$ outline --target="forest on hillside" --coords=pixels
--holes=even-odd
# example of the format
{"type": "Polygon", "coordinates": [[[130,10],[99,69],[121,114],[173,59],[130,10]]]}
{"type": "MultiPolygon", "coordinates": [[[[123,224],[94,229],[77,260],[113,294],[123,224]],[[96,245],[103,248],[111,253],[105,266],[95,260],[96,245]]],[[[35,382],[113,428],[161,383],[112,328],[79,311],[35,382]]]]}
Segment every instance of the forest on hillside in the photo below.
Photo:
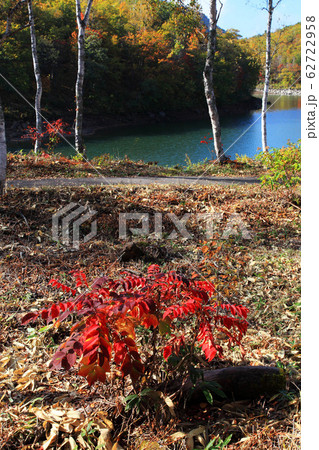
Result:
{"type": "MultiPolygon", "coordinates": [[[[272,34],[272,51],[273,57],[271,69],[271,87],[288,88],[292,85],[297,88],[300,88],[301,84],[300,78],[301,76],[301,22],[297,23],[297,24],[285,27],[275,31],[272,34]]],[[[252,50],[254,55],[259,60],[262,67],[265,65],[265,41],[266,37],[265,34],[260,35],[244,40],[247,46],[252,50]]],[[[261,72],[260,82],[262,83],[264,74],[261,72]]]]}
{"type": "MultiPolygon", "coordinates": [[[[86,69],[84,89],[84,107],[87,114],[94,115],[174,111],[205,107],[202,74],[206,57],[207,30],[199,4],[194,1],[187,7],[178,1],[144,0],[95,0],[86,36],[86,69]]],[[[47,118],[74,114],[74,86],[76,78],[77,62],[75,5],[73,0],[36,0],[34,4],[34,10],[39,59],[43,88],[43,109],[47,118]]],[[[218,104],[235,104],[248,98],[257,84],[261,68],[258,58],[234,30],[226,31],[218,30],[215,77],[218,104]]],[[[0,65],[2,73],[32,104],[35,90],[30,43],[29,29],[26,28],[5,41],[0,50],[0,65]]],[[[0,92],[4,100],[4,108],[7,119],[29,119],[33,112],[14,90],[1,79],[0,92]]],[[[0,7],[0,33],[5,28],[6,6],[6,1],[0,7]]],[[[26,21],[27,12],[20,11],[20,22],[26,21]]]]}

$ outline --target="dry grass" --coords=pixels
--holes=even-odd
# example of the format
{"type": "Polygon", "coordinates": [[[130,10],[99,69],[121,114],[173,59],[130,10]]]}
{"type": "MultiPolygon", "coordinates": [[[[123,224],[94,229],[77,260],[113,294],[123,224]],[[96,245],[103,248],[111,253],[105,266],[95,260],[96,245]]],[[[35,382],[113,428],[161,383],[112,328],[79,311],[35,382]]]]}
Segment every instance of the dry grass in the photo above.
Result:
{"type": "Polygon", "coordinates": [[[227,176],[231,177],[246,176],[259,176],[265,172],[262,166],[253,159],[243,158],[243,161],[229,161],[223,165],[216,164],[212,161],[197,163],[188,162],[185,166],[177,165],[173,167],[161,166],[154,162],[147,163],[143,161],[133,161],[128,158],[122,159],[115,158],[107,154],[94,158],[90,161],[86,162],[67,158],[58,154],[40,156],[35,156],[31,153],[27,154],[8,154],[8,179],[35,178],[65,178],[107,176],[119,176],[123,177],[132,176],[168,176],[189,175],[194,176],[204,174],[207,176],[227,176]]]}

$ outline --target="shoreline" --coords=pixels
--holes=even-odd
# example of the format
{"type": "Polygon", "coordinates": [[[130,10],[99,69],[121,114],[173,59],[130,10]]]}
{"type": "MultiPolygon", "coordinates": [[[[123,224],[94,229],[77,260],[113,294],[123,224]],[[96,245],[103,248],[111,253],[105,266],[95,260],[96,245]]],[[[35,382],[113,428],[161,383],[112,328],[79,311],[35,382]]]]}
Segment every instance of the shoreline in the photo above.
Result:
{"type": "MultiPolygon", "coordinates": [[[[268,92],[269,95],[280,95],[297,96],[301,96],[301,89],[279,89],[281,88],[276,89],[270,88],[268,92]]],[[[256,89],[254,92],[254,94],[258,94],[263,93],[263,90],[261,89],[256,89]]]]}
{"type": "MultiPolygon", "coordinates": [[[[118,128],[124,128],[133,126],[144,126],[165,123],[170,123],[197,120],[205,120],[209,121],[209,116],[206,108],[195,108],[184,111],[168,111],[137,113],[135,114],[131,113],[124,115],[117,115],[94,116],[87,113],[83,126],[83,137],[91,137],[101,132],[118,128]]],[[[239,115],[248,111],[256,111],[261,109],[261,99],[262,89],[255,89],[250,98],[233,105],[229,105],[219,106],[219,113],[221,117],[230,114],[239,115]]],[[[30,145],[31,140],[21,138],[27,127],[33,124],[29,121],[9,120],[6,125],[7,142],[14,147],[23,142],[30,145]]],[[[283,89],[269,89],[269,95],[301,95],[301,90],[283,89]]],[[[74,117],[66,115],[63,120],[70,124],[69,131],[71,132],[70,137],[74,136],[74,130],[72,124],[74,117]]]]}
{"type": "MultiPolygon", "coordinates": [[[[83,136],[88,137],[96,135],[97,133],[118,128],[124,128],[132,126],[144,126],[165,123],[174,123],[206,119],[209,123],[209,115],[206,107],[201,107],[192,109],[179,111],[166,111],[138,113],[135,114],[131,113],[124,115],[116,115],[94,116],[86,113],[83,125],[83,136]]],[[[261,109],[261,99],[253,95],[248,99],[233,105],[229,105],[219,106],[219,112],[220,116],[231,114],[241,114],[248,111],[261,109]]],[[[15,145],[19,144],[23,142],[30,143],[30,139],[25,139],[21,137],[25,129],[32,124],[30,121],[23,121],[15,120],[13,121],[7,121],[6,132],[8,143],[15,145]]],[[[74,131],[72,123],[75,118],[66,115],[63,120],[71,125],[67,130],[71,132],[70,137],[74,136],[74,131]]]]}
{"type": "MultiPolygon", "coordinates": [[[[168,123],[192,120],[199,120],[209,116],[205,110],[197,109],[196,110],[182,111],[171,111],[165,112],[163,111],[154,113],[152,112],[121,115],[116,115],[95,116],[90,114],[86,114],[83,123],[83,136],[88,137],[93,136],[101,131],[124,128],[132,126],[145,126],[160,123],[168,123]]],[[[32,142],[28,139],[21,138],[24,129],[32,123],[28,121],[8,121],[8,124],[6,128],[7,139],[10,144],[18,144],[22,142],[32,142]]],[[[70,137],[74,137],[73,118],[65,116],[63,120],[69,124],[68,131],[70,131],[70,137]]]]}

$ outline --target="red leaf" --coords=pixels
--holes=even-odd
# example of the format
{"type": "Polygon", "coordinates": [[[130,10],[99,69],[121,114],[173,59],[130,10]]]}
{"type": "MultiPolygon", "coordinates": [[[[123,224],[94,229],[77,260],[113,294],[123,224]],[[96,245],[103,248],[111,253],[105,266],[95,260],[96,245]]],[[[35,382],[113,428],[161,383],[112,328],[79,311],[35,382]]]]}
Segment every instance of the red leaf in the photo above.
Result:
{"type": "Polygon", "coordinates": [[[173,346],[169,345],[165,347],[163,351],[163,356],[166,361],[167,361],[170,356],[171,356],[172,352],[172,347],[173,346]]]}
{"type": "Polygon", "coordinates": [[[152,314],[148,314],[143,318],[142,323],[142,325],[146,327],[146,328],[150,328],[152,325],[155,329],[158,325],[158,320],[156,316],[152,314]]]}
{"type": "Polygon", "coordinates": [[[26,325],[30,322],[35,320],[38,317],[39,313],[31,312],[29,313],[28,313],[23,317],[21,321],[22,325],[26,325]]]}
{"type": "Polygon", "coordinates": [[[155,275],[160,273],[160,269],[159,265],[155,264],[151,265],[150,265],[147,271],[149,276],[155,276],[155,275]]]}

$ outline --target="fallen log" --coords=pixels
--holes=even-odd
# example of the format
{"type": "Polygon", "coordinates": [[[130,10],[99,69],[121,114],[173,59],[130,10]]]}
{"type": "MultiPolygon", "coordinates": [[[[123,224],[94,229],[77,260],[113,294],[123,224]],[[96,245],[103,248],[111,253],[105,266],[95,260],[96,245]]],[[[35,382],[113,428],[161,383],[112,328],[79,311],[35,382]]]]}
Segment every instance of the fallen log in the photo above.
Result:
{"type": "MultiPolygon", "coordinates": [[[[286,376],[283,370],[275,367],[259,366],[240,366],[236,367],[229,367],[220,369],[203,371],[203,379],[194,386],[189,378],[182,387],[183,393],[190,393],[190,402],[196,401],[203,398],[203,386],[207,389],[207,383],[218,383],[220,388],[228,399],[235,400],[255,399],[262,395],[273,395],[284,389],[286,385],[286,376]]],[[[213,392],[215,398],[216,396],[213,392]]]]}

